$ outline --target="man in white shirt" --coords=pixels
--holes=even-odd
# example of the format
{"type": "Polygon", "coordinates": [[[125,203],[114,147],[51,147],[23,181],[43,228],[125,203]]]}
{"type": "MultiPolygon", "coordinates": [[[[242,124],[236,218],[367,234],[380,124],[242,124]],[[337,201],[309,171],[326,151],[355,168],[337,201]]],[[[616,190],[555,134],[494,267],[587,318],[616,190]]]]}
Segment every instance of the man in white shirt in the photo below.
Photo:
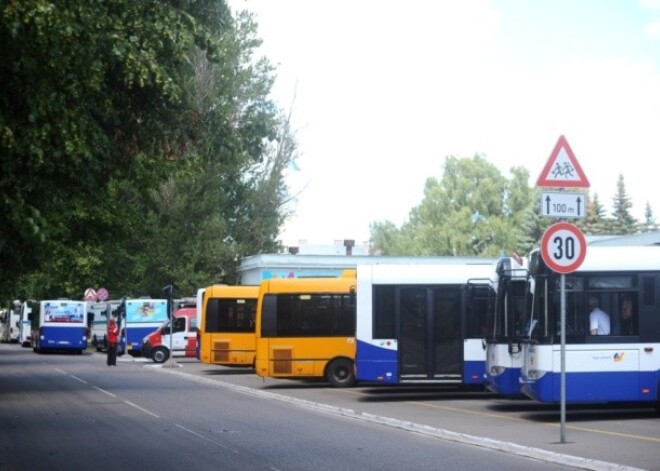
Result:
{"type": "Polygon", "coordinates": [[[589,301],[590,315],[589,313],[590,333],[592,335],[610,335],[610,319],[608,314],[599,308],[599,299],[596,297],[590,297],[589,301]]]}

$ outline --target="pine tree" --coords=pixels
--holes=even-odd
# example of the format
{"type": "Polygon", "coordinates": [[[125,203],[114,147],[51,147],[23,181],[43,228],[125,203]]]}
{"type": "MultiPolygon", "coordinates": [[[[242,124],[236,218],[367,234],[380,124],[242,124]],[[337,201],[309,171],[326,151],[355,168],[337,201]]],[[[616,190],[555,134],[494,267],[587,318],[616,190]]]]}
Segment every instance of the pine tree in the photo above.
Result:
{"type": "Polygon", "coordinates": [[[658,230],[658,225],[655,220],[652,209],[648,201],[645,207],[644,217],[644,221],[641,227],[641,232],[652,232],[658,230]]]}
{"type": "Polygon", "coordinates": [[[632,203],[630,197],[626,191],[623,175],[619,174],[617,185],[617,191],[613,199],[613,221],[612,228],[614,234],[619,234],[623,235],[636,233],[638,230],[638,221],[631,215],[630,210],[632,207],[632,203]]]}
{"type": "Polygon", "coordinates": [[[608,227],[609,225],[605,215],[605,210],[600,201],[596,192],[592,198],[587,194],[586,207],[586,216],[584,220],[577,223],[578,227],[583,230],[586,235],[603,235],[609,232],[608,227]]]}

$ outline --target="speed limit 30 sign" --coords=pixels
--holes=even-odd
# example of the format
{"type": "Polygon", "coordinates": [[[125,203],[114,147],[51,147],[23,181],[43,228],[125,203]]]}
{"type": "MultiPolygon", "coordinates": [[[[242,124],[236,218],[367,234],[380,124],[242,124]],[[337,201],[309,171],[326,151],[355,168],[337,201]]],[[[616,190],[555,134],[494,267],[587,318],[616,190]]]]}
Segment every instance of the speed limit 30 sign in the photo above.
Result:
{"type": "Polygon", "coordinates": [[[544,261],[549,268],[556,272],[565,274],[570,273],[578,269],[585,259],[587,246],[585,237],[579,228],[571,224],[562,222],[554,224],[547,228],[542,238],[541,245],[541,254],[544,261]]]}

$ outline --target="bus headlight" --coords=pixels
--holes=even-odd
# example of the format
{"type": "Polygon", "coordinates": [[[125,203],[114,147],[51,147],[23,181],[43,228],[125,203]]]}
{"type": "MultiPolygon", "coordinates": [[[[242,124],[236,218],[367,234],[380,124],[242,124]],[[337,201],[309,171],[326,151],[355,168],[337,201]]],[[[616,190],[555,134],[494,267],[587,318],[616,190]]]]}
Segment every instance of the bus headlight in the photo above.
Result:
{"type": "Polygon", "coordinates": [[[505,368],[500,366],[492,366],[490,369],[490,375],[493,376],[498,376],[502,374],[505,370],[505,368]]]}
{"type": "Polygon", "coordinates": [[[527,376],[529,380],[537,380],[543,377],[547,372],[547,371],[535,369],[531,369],[527,371],[527,376]]]}

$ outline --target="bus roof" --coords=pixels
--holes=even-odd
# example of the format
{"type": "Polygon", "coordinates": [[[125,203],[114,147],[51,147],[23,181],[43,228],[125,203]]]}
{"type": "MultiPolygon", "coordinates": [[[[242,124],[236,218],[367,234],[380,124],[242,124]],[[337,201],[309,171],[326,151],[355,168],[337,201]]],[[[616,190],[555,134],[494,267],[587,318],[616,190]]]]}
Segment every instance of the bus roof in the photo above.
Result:
{"type": "Polygon", "coordinates": [[[595,271],[628,271],[632,270],[637,271],[643,270],[650,271],[656,271],[660,270],[660,247],[656,246],[587,246],[585,259],[576,272],[595,271]]]}
{"type": "Polygon", "coordinates": [[[356,279],[352,277],[347,277],[312,278],[280,278],[265,280],[261,282],[260,288],[262,292],[281,293],[307,293],[318,292],[331,293],[355,291],[356,279]]]}
{"type": "Polygon", "coordinates": [[[387,284],[399,284],[403,283],[410,284],[426,283],[430,284],[445,283],[466,283],[473,280],[490,281],[495,275],[495,263],[485,263],[483,264],[452,264],[430,265],[360,265],[357,270],[359,279],[370,278],[372,283],[387,284]]]}

